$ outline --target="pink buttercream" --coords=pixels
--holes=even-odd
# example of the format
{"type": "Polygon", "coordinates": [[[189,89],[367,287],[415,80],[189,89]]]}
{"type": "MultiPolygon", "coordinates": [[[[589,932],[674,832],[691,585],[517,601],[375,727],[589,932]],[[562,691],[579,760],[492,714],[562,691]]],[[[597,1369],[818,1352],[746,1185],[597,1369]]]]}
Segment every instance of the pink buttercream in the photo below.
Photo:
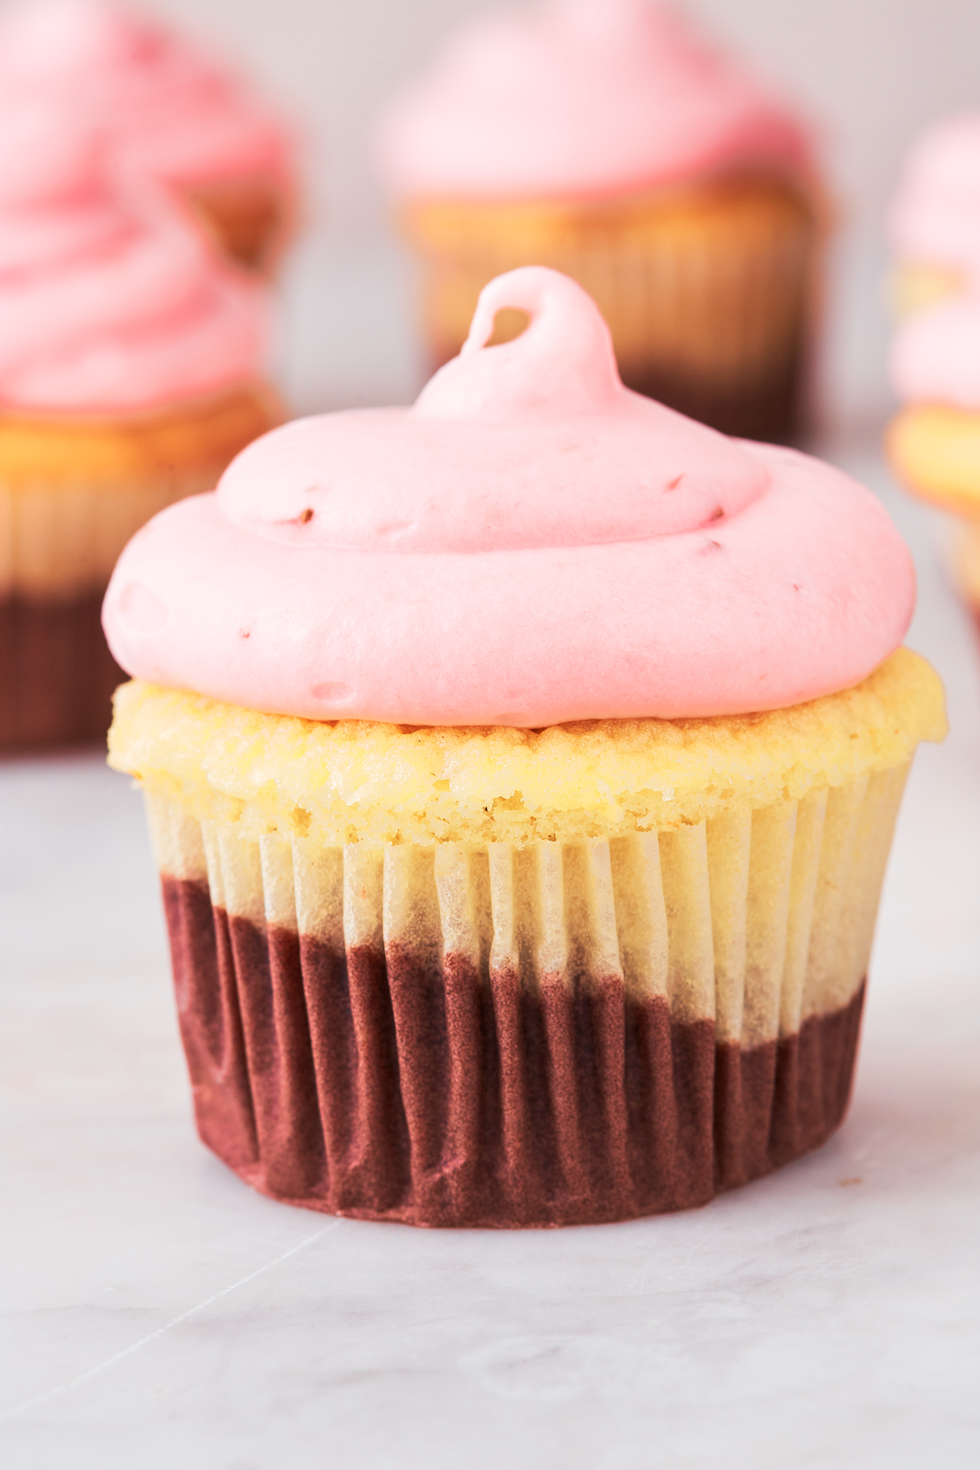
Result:
{"type": "Polygon", "coordinates": [[[568,278],[539,266],[502,275],[484,289],[464,352],[435,375],[412,408],[352,411],[297,421],[255,442],[229,467],[216,493],[187,500],[155,517],[122,553],[107,594],[103,620],[113,653],[130,674],[259,710],[325,719],[356,717],[411,724],[542,726],[581,718],[727,714],[787,706],[856,684],[899,645],[912,613],[915,580],[908,552],[876,498],[840,472],[789,449],[735,442],[622,387],[607,328],[590,298],[568,278]],[[495,313],[506,307],[526,310],[531,323],[521,338],[486,348],[495,313]]]}
{"type": "Polygon", "coordinates": [[[964,112],[945,118],[922,134],[908,155],[898,191],[889,212],[888,231],[892,250],[902,261],[980,272],[980,112],[964,112]]]}
{"type": "Polygon", "coordinates": [[[266,290],[224,265],[201,230],[158,185],[116,177],[107,170],[103,145],[68,112],[57,113],[51,106],[11,105],[0,108],[0,408],[90,413],[145,409],[254,380],[261,373],[270,324],[266,290]]]}
{"type": "Polygon", "coordinates": [[[378,131],[378,153],[382,169],[395,194],[407,197],[597,197],[644,189],[727,168],[761,164],[799,172],[807,168],[809,152],[800,124],[745,69],[704,44],[672,10],[643,0],[547,0],[532,10],[505,10],[475,19],[451,40],[428,73],[387,108],[378,131]]]}
{"type": "Polygon", "coordinates": [[[80,121],[105,129],[126,161],[136,168],[175,183],[190,185],[240,177],[284,177],[288,171],[290,144],[283,126],[236,80],[189,45],[145,19],[98,0],[18,0],[0,13],[0,87],[6,97],[20,93],[70,105],[80,121]]]}
{"type": "Polygon", "coordinates": [[[902,402],[944,404],[980,411],[980,296],[965,294],[946,298],[910,316],[899,323],[892,340],[889,362],[891,384],[896,395],[902,402]]]}

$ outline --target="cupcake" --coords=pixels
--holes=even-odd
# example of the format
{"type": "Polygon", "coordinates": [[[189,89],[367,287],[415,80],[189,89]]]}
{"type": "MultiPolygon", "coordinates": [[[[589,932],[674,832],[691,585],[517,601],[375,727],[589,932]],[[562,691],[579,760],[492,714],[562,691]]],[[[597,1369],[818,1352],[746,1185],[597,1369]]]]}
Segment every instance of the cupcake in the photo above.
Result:
{"type": "Polygon", "coordinates": [[[16,0],[0,15],[0,87],[7,96],[19,93],[68,105],[79,119],[106,129],[123,161],[175,188],[199,213],[234,260],[249,267],[269,267],[282,246],[295,211],[291,139],[282,123],[233,76],[182,40],[146,18],[100,0],[16,0]]]}
{"type": "Polygon", "coordinates": [[[891,386],[903,406],[888,429],[887,445],[893,468],[908,486],[926,498],[968,518],[980,518],[980,291],[945,298],[899,322],[890,347],[889,370],[891,386]]]}
{"type": "Polygon", "coordinates": [[[924,132],[910,151],[888,219],[888,236],[893,262],[891,296],[896,313],[901,317],[967,287],[980,270],[980,112],[962,112],[942,119],[924,132]]]}
{"type": "Polygon", "coordinates": [[[222,470],[241,448],[281,419],[278,403],[261,378],[269,322],[265,289],[226,265],[197,225],[169,195],[147,180],[131,186],[107,173],[99,143],[68,114],[7,104],[0,109],[0,686],[0,749],[34,748],[104,735],[111,713],[110,694],[121,676],[105,645],[98,616],[114,561],[134,531],[162,507],[182,496],[213,488],[222,470]]]}
{"type": "MultiPolygon", "coordinates": [[[[378,130],[377,153],[405,234],[422,259],[424,320],[433,366],[452,358],[463,343],[480,289],[499,272],[538,262],[570,274],[592,294],[612,331],[621,377],[628,385],[732,434],[778,440],[791,435],[798,404],[801,361],[814,289],[820,211],[810,148],[800,123],[739,65],[704,44],[673,11],[645,0],[544,0],[531,10],[507,10],[479,17],[451,40],[427,74],[389,105],[378,130]]],[[[522,323],[513,317],[498,324],[497,342],[517,333],[522,323]]]]}
{"type": "Polygon", "coordinates": [[[976,288],[961,295],[949,296],[917,311],[899,324],[893,338],[889,363],[892,388],[903,405],[886,430],[886,450],[895,474],[913,492],[951,513],[954,523],[953,572],[960,589],[975,618],[980,622],[980,291],[976,288]]]}
{"type": "Polygon", "coordinates": [[[113,653],[135,679],[117,692],[109,760],[143,784],[162,881],[182,1029],[201,1138],[245,1180],[270,1196],[328,1212],[426,1225],[545,1226],[615,1220],[698,1205],[819,1145],[842,1120],[850,1089],[877,900],[902,787],[916,743],[944,736],[942,689],[930,667],[900,645],[915,598],[911,560],[878,501],[840,472],[786,449],[736,443],[622,387],[608,331],[592,301],[569,277],[524,267],[485,288],[463,354],[436,374],[412,408],[352,411],[298,421],[259,440],[233,462],[215,493],[171,506],[140,532],[119,559],[103,616],[113,653]],[[510,344],[486,347],[497,311],[525,311],[529,328],[510,344]]]}

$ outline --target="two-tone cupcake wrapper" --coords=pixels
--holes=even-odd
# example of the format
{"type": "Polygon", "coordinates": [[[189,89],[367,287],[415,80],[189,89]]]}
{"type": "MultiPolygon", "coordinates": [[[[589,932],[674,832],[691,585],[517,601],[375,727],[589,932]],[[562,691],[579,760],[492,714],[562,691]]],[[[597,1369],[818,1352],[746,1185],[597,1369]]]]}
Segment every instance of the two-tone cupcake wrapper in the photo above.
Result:
{"type": "Polygon", "coordinates": [[[101,482],[96,478],[36,480],[9,484],[0,479],[0,691],[0,749],[30,748],[90,738],[109,729],[112,692],[124,676],[110,654],[101,630],[101,604],[112,569],[125,543],[152,516],[178,498],[214,488],[215,471],[147,475],[144,480],[101,482]]]}
{"type": "Polygon", "coordinates": [[[167,797],[148,793],[152,832],[163,881],[180,1019],[201,1138],[247,1182],[279,1199],[339,1214],[431,1225],[538,1226],[608,1221],[698,1205],[813,1148],[839,1125],[848,1102],[878,894],[907,766],[787,803],[662,833],[574,844],[319,847],[309,838],[243,840],[233,824],[200,824],[167,797]]]}

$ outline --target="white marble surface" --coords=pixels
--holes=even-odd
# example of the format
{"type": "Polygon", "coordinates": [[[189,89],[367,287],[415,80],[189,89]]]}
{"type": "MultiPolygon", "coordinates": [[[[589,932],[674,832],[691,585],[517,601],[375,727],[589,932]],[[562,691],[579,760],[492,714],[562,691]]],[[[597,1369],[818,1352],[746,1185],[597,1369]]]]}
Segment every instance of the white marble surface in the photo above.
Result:
{"type": "Polygon", "coordinates": [[[7,1470],[198,1470],[339,1466],[383,1470],[507,1470],[853,1467],[869,1470],[980,1464],[980,1241],[980,668],[965,620],[943,584],[930,518],[891,493],[873,456],[850,456],[881,485],[920,557],[921,607],[911,639],[947,677],[954,731],[946,747],[920,753],[902,816],[883,903],[855,1100],[846,1126],[820,1153],[700,1211],[625,1225],[530,1234],[444,1233],[342,1221],[279,1206],[250,1193],[195,1138],[169,988],[163,931],[138,797],[92,755],[0,766],[0,1324],[0,1461],[7,1470]]]}

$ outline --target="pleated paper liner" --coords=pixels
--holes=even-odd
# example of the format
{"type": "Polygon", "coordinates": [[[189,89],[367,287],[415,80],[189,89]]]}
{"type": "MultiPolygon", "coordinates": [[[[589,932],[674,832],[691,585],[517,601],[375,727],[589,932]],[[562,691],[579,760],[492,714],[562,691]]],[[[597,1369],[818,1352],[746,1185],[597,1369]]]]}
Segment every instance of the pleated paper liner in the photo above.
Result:
{"type": "Polygon", "coordinates": [[[435,365],[457,354],[466,336],[480,289],[496,275],[525,264],[547,264],[575,278],[593,296],[611,329],[621,374],[626,384],[728,433],[775,440],[789,438],[794,427],[805,336],[812,305],[820,229],[814,208],[782,181],[736,180],[613,202],[584,205],[419,205],[405,212],[404,229],[421,254],[424,267],[424,315],[435,365]]]}
{"type": "Polygon", "coordinates": [[[104,736],[111,719],[111,693],[125,676],[110,655],[101,630],[101,604],[112,569],[125,544],[153,515],[179,498],[213,489],[221,471],[238,450],[281,418],[278,402],[265,393],[247,389],[160,415],[134,416],[117,424],[0,415],[0,691],[0,750],[36,749],[104,736]]]}
{"type": "Polygon", "coordinates": [[[820,1145],[842,1121],[850,1092],[876,908],[907,764],[788,802],[667,832],[569,844],[318,847],[309,837],[242,839],[233,823],[198,823],[174,798],[147,792],[154,843],[163,882],[181,1026],[201,1138],[244,1180],[277,1199],[338,1214],[438,1226],[546,1226],[618,1220],[699,1205],[820,1145]]]}

